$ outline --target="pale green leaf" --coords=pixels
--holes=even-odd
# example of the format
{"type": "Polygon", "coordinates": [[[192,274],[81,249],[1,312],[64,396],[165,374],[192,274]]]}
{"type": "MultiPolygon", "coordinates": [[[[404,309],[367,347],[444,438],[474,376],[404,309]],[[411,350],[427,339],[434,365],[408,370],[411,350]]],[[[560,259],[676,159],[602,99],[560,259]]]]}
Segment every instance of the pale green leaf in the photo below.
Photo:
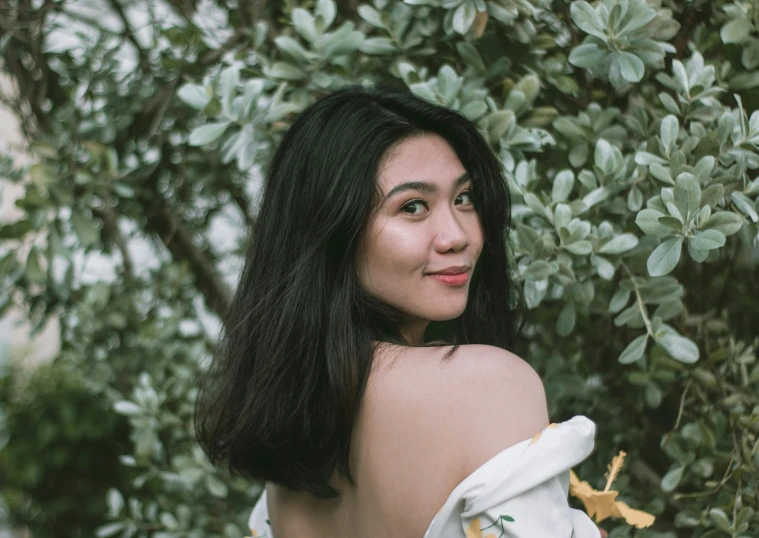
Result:
{"type": "Polygon", "coordinates": [[[218,139],[230,125],[230,121],[222,121],[224,122],[219,122],[202,125],[194,129],[189,135],[188,142],[191,146],[199,146],[211,143],[218,139]]]}
{"type": "Polygon", "coordinates": [[[599,253],[610,254],[620,254],[634,248],[638,243],[638,238],[632,234],[621,234],[613,238],[599,249],[599,253]]]}
{"type": "Polygon", "coordinates": [[[644,355],[648,339],[648,334],[644,334],[637,337],[630,342],[622,352],[617,360],[622,364],[631,364],[641,359],[644,355]]]}
{"type": "Polygon", "coordinates": [[[687,239],[693,248],[699,250],[710,250],[721,247],[725,244],[726,239],[723,233],[715,229],[708,229],[710,230],[699,231],[687,239]]]}
{"type": "Polygon", "coordinates": [[[647,261],[647,267],[648,271],[651,276],[662,276],[671,272],[677,264],[680,258],[683,239],[678,237],[667,240],[661,244],[652,252],[647,261]]]}
{"type": "Polygon", "coordinates": [[[621,76],[628,82],[639,82],[642,78],[645,72],[645,66],[639,57],[631,52],[621,51],[616,53],[615,60],[618,62],[621,76]]]}
{"type": "Polygon", "coordinates": [[[571,2],[570,9],[570,14],[574,23],[582,30],[586,33],[603,40],[607,39],[604,23],[596,10],[583,0],[571,2]]]}
{"type": "Polygon", "coordinates": [[[738,232],[743,225],[743,219],[735,213],[728,211],[720,211],[711,215],[702,228],[718,230],[725,236],[728,236],[738,232]]]}
{"type": "Polygon", "coordinates": [[[561,171],[555,176],[552,189],[552,200],[554,203],[566,201],[570,194],[574,183],[575,178],[574,173],[570,170],[566,169],[561,171]]]}
{"type": "Polygon", "coordinates": [[[653,209],[643,209],[636,215],[636,224],[648,235],[662,238],[671,234],[671,230],[666,226],[659,223],[659,219],[665,216],[664,214],[653,209]]]}
{"type": "Polygon", "coordinates": [[[671,330],[666,330],[661,334],[657,334],[655,339],[658,344],[667,351],[667,353],[675,359],[686,364],[691,364],[697,362],[699,358],[699,352],[698,348],[692,341],[677,334],[671,330]]]}
{"type": "Polygon", "coordinates": [[[747,40],[753,28],[753,24],[747,18],[738,18],[732,20],[723,26],[720,31],[720,36],[723,42],[727,44],[732,43],[741,43],[747,40]]]}

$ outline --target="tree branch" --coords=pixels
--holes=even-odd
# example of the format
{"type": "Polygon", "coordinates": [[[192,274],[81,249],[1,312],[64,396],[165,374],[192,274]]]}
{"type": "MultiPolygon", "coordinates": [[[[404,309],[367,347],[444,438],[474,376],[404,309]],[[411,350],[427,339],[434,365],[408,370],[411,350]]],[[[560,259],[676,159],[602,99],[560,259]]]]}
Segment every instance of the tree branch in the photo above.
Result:
{"type": "Polygon", "coordinates": [[[140,58],[140,64],[145,68],[149,68],[149,62],[148,55],[137,40],[133,31],[130,23],[123,9],[118,0],[110,0],[111,7],[115,10],[124,26],[124,30],[123,33],[127,38],[135,47],[140,58]]]}
{"type": "MultiPolygon", "coordinates": [[[[24,0],[24,11],[10,10],[9,0],[0,0],[0,17],[4,7],[32,29],[14,27],[15,31],[7,43],[3,56],[6,68],[18,86],[19,103],[24,102],[32,109],[30,115],[35,119],[37,131],[47,134],[52,133],[52,124],[46,103],[49,98],[54,109],[68,101],[67,93],[58,82],[58,75],[47,66],[42,50],[44,15],[50,8],[34,10],[28,0],[24,0]],[[29,54],[35,63],[31,71],[19,59],[29,54]]],[[[210,309],[217,313],[225,321],[227,307],[231,300],[231,291],[215,270],[213,253],[201,249],[194,243],[192,234],[179,217],[163,199],[157,188],[158,172],[166,166],[168,151],[163,151],[164,157],[148,176],[145,186],[149,194],[141,200],[147,213],[147,230],[160,238],[176,262],[187,261],[198,289],[203,294],[210,309]]],[[[158,131],[164,113],[186,73],[201,70],[215,62],[244,39],[246,32],[238,29],[233,36],[218,49],[206,53],[196,63],[187,66],[160,92],[147,102],[141,113],[136,115],[128,131],[136,138],[153,137],[158,131]]],[[[117,216],[107,204],[105,208],[93,208],[94,213],[101,219],[108,234],[122,252],[125,266],[125,279],[134,271],[127,253],[125,243],[117,225],[117,216]]],[[[114,144],[116,151],[121,155],[129,138],[121,136],[114,144]]],[[[0,24],[7,26],[9,21],[2,17],[0,24]]],[[[33,134],[27,130],[26,136],[33,134]]]]}

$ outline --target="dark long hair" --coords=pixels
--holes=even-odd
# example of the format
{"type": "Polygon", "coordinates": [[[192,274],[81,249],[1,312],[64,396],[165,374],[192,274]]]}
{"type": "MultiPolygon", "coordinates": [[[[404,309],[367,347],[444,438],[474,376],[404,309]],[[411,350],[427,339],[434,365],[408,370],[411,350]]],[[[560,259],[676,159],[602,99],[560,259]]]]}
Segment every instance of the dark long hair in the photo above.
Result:
{"type": "Polygon", "coordinates": [[[453,345],[446,358],[461,344],[486,344],[512,350],[518,333],[517,292],[511,278],[507,234],[510,218],[510,199],[500,162],[474,124],[456,112],[418,98],[404,88],[350,86],[327,95],[303,111],[284,136],[269,165],[258,220],[250,236],[241,277],[211,364],[202,381],[195,409],[196,438],[213,463],[255,480],[272,482],[295,491],[307,491],[319,498],[336,498],[340,492],[329,483],[336,468],[353,485],[348,459],[354,422],[368,378],[374,353],[373,340],[408,345],[400,334],[405,314],[369,295],[360,285],[356,268],[357,248],[378,200],[377,171],[388,150],[407,138],[436,133],[448,142],[471,177],[484,236],[483,248],[473,273],[465,312],[453,321],[431,323],[427,335],[434,333],[441,343],[453,345]]]}

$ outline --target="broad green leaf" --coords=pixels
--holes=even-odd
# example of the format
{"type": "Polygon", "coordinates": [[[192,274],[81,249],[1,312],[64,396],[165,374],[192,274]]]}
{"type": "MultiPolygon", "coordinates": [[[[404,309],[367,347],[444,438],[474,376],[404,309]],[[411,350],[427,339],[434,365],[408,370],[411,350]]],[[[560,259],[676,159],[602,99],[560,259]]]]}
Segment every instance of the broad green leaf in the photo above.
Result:
{"type": "Polygon", "coordinates": [[[361,18],[370,24],[378,28],[384,28],[381,15],[375,8],[367,4],[361,4],[358,8],[358,13],[361,18]]]}
{"type": "Polygon", "coordinates": [[[753,28],[752,22],[745,18],[737,18],[729,22],[722,27],[720,31],[720,36],[723,42],[727,44],[734,43],[741,43],[747,40],[753,28]]]}
{"type": "Polygon", "coordinates": [[[595,254],[591,254],[591,264],[595,267],[597,272],[600,277],[607,281],[612,279],[615,271],[614,266],[605,258],[601,256],[595,254]]]}
{"type": "Polygon", "coordinates": [[[113,405],[114,409],[118,414],[126,416],[139,416],[144,414],[144,410],[134,402],[127,400],[116,401],[113,405]]]}
{"type": "Polygon", "coordinates": [[[663,321],[668,320],[680,314],[683,310],[683,304],[681,300],[676,298],[674,299],[668,300],[660,304],[656,309],[652,317],[661,319],[663,321]]]}
{"type": "Polygon", "coordinates": [[[45,273],[42,267],[42,254],[37,246],[33,245],[29,250],[27,257],[25,269],[25,276],[29,282],[39,284],[44,282],[46,277],[45,273]]]}
{"type": "Polygon", "coordinates": [[[81,241],[86,246],[91,246],[97,243],[100,238],[100,232],[92,220],[74,208],[71,214],[71,224],[74,231],[81,241]]]}
{"type": "Polygon", "coordinates": [[[582,201],[585,204],[586,208],[590,208],[596,204],[607,199],[609,195],[609,191],[604,187],[600,187],[595,189],[583,197],[582,201]]]}
{"type": "Polygon", "coordinates": [[[303,38],[312,43],[316,43],[320,40],[321,35],[316,28],[314,18],[307,10],[298,7],[292,10],[292,22],[296,30],[303,38]]]}
{"type": "Polygon", "coordinates": [[[664,216],[658,219],[659,224],[661,224],[673,231],[679,232],[683,230],[684,226],[682,220],[674,217],[668,216],[664,216]]]}
{"type": "Polygon", "coordinates": [[[586,33],[596,37],[605,41],[607,38],[605,31],[605,25],[597,12],[588,3],[583,0],[571,2],[570,9],[570,14],[575,24],[586,33]]]}
{"type": "Polygon", "coordinates": [[[214,497],[221,498],[226,498],[228,493],[228,487],[225,483],[215,476],[211,474],[207,474],[205,478],[205,484],[207,489],[214,497]]]}
{"type": "Polygon", "coordinates": [[[673,74],[677,92],[682,95],[690,98],[690,84],[687,71],[684,65],[678,59],[674,59],[672,65],[673,74]]]}
{"type": "Polygon", "coordinates": [[[694,168],[695,168],[695,175],[703,180],[709,177],[714,169],[716,163],[716,159],[710,155],[706,155],[699,160],[694,168]]]}
{"type": "Polygon", "coordinates": [[[654,408],[659,407],[663,398],[663,395],[661,390],[656,383],[650,382],[646,384],[644,391],[644,398],[647,406],[654,408]]]}
{"type": "Polygon", "coordinates": [[[573,167],[578,168],[584,165],[587,161],[589,150],[589,146],[586,142],[581,142],[572,146],[572,147],[568,155],[568,159],[570,163],[573,167]]]}
{"type": "Polygon", "coordinates": [[[474,121],[483,116],[488,110],[487,104],[481,101],[471,101],[462,107],[461,113],[471,120],[474,121]]]}
{"type": "Polygon", "coordinates": [[[536,260],[531,262],[525,273],[525,278],[538,281],[540,280],[544,280],[554,272],[555,272],[551,264],[543,260],[536,260]]]}
{"type": "Polygon", "coordinates": [[[576,318],[576,314],[574,306],[572,302],[568,302],[562,309],[557,319],[556,328],[557,333],[559,336],[566,337],[574,330],[576,318]]]}
{"type": "Polygon", "coordinates": [[[736,192],[731,193],[731,198],[740,211],[750,218],[755,223],[759,220],[759,216],[756,211],[754,207],[753,202],[744,194],[736,191],[736,192]]]}
{"type": "Polygon", "coordinates": [[[313,14],[316,16],[315,23],[319,31],[324,31],[330,27],[335,18],[337,10],[334,0],[317,0],[316,6],[313,14]]]}
{"type": "Polygon", "coordinates": [[[671,175],[669,168],[664,166],[657,163],[652,163],[649,168],[649,170],[654,177],[658,180],[662,182],[670,185],[674,185],[674,181],[671,175]]]}
{"type": "Polygon", "coordinates": [[[453,15],[452,24],[455,31],[463,36],[468,31],[472,24],[477,13],[477,11],[473,3],[466,1],[459,5],[453,15]]]}
{"type": "Polygon", "coordinates": [[[683,238],[672,238],[659,245],[650,255],[647,262],[647,267],[648,271],[651,276],[662,276],[668,274],[675,268],[680,258],[683,238]]]}
{"type": "Polygon", "coordinates": [[[686,221],[693,217],[700,208],[701,190],[697,180],[693,175],[686,173],[682,173],[677,178],[674,190],[675,204],[679,211],[686,221]]]}
{"type": "Polygon", "coordinates": [[[539,234],[531,227],[525,225],[521,223],[516,223],[517,237],[519,246],[528,251],[532,248],[533,244],[538,240],[539,234]]]}
{"type": "Polygon", "coordinates": [[[308,51],[297,41],[293,37],[283,35],[277,37],[274,41],[278,48],[287,54],[298,62],[306,63],[314,59],[318,58],[318,56],[308,51]]]}
{"type": "Polygon", "coordinates": [[[376,37],[372,38],[368,38],[363,41],[359,47],[360,51],[366,54],[375,55],[390,54],[396,52],[397,48],[391,39],[383,37],[376,37]]]}
{"type": "Polygon", "coordinates": [[[674,491],[679,484],[682,478],[684,471],[685,467],[679,464],[672,467],[665,475],[662,479],[660,485],[663,491],[668,492],[674,491]]]}
{"type": "Polygon", "coordinates": [[[724,197],[724,188],[722,184],[714,184],[709,186],[702,191],[701,196],[700,206],[708,205],[711,207],[715,207],[724,197]]]}
{"type": "Polygon", "coordinates": [[[278,79],[296,81],[306,78],[306,73],[292,64],[287,62],[276,62],[274,65],[267,69],[263,69],[266,76],[271,78],[278,79]]]}
{"type": "Polygon", "coordinates": [[[570,63],[578,67],[589,69],[598,69],[604,62],[609,52],[604,51],[594,44],[584,44],[576,47],[572,50],[568,59],[570,63]]]}
{"type": "Polygon", "coordinates": [[[666,160],[658,156],[648,152],[642,151],[638,151],[635,156],[635,160],[636,164],[643,165],[647,166],[655,163],[657,164],[664,165],[668,164],[666,160]]]}
{"type": "Polygon", "coordinates": [[[637,186],[633,186],[628,194],[627,203],[628,210],[632,212],[638,212],[641,208],[643,204],[643,195],[641,191],[637,186]]]}
{"type": "Polygon", "coordinates": [[[637,214],[635,222],[645,234],[661,238],[671,235],[671,229],[663,224],[659,223],[659,219],[666,216],[662,213],[652,209],[643,209],[637,214]]]}
{"type": "Polygon", "coordinates": [[[553,123],[553,127],[564,136],[571,140],[584,140],[586,135],[583,129],[574,118],[564,117],[558,117],[553,123]]]}
{"type": "Polygon", "coordinates": [[[592,250],[592,245],[589,241],[585,240],[580,240],[565,246],[566,250],[574,254],[579,255],[585,255],[589,254],[592,250]]]}
{"type": "Polygon", "coordinates": [[[185,84],[178,90],[177,95],[181,100],[190,106],[198,110],[203,110],[211,100],[212,96],[205,86],[197,84],[185,84]]]}
{"type": "Polygon", "coordinates": [[[123,530],[127,527],[127,522],[123,521],[118,522],[110,523],[103,525],[99,527],[95,530],[95,534],[97,538],[108,538],[117,534],[123,530]]]}
{"type": "Polygon", "coordinates": [[[721,247],[725,244],[725,235],[721,232],[715,229],[708,229],[710,230],[699,231],[694,235],[687,239],[694,249],[701,250],[710,250],[721,247]]]}
{"type": "Polygon", "coordinates": [[[573,171],[565,169],[559,172],[554,179],[552,190],[552,200],[554,203],[566,201],[573,187],[575,177],[573,171]]]}
{"type": "Polygon", "coordinates": [[[679,123],[677,117],[671,114],[662,119],[660,130],[660,136],[663,145],[668,155],[676,148],[676,144],[679,132],[679,123]]]}
{"type": "Polygon", "coordinates": [[[619,64],[621,76],[628,82],[639,82],[642,78],[645,72],[645,66],[639,57],[631,52],[621,51],[616,53],[615,59],[619,64]]]}
{"type": "Polygon", "coordinates": [[[637,30],[645,26],[657,17],[657,12],[649,7],[644,1],[638,0],[631,0],[622,4],[622,6],[627,6],[627,9],[622,20],[622,24],[616,33],[620,36],[628,35],[637,30]]]}
{"type": "Polygon", "coordinates": [[[690,256],[695,262],[700,263],[704,262],[709,256],[710,250],[701,250],[697,248],[694,248],[692,241],[687,241],[687,249],[690,256]]]}
{"type": "Polygon", "coordinates": [[[610,254],[620,254],[634,248],[638,243],[638,238],[632,234],[622,234],[615,237],[605,244],[599,249],[599,253],[610,254]]]}
{"type": "Polygon", "coordinates": [[[599,139],[597,142],[595,147],[594,158],[595,165],[605,172],[611,169],[613,165],[613,152],[612,147],[605,139],[599,139]]]}
{"type": "Polygon", "coordinates": [[[459,42],[455,45],[460,56],[465,60],[466,64],[471,65],[480,70],[484,70],[485,66],[481,57],[477,50],[472,44],[465,42],[459,42]]]}
{"type": "Polygon", "coordinates": [[[728,236],[738,232],[743,225],[743,219],[735,213],[728,211],[720,211],[711,215],[702,228],[717,230],[726,236],[728,236]]]}
{"type": "Polygon", "coordinates": [[[679,106],[672,96],[665,92],[660,92],[658,96],[664,107],[670,114],[680,115],[680,110],[679,106]]]}
{"type": "Polygon", "coordinates": [[[669,330],[661,334],[656,334],[655,341],[671,355],[674,359],[687,364],[691,364],[697,362],[699,358],[699,352],[698,348],[692,341],[677,334],[673,331],[669,330]]]}
{"type": "Polygon", "coordinates": [[[617,360],[622,364],[631,364],[641,359],[644,355],[648,339],[648,334],[644,334],[637,337],[630,342],[622,352],[617,360]]]}
{"type": "Polygon", "coordinates": [[[202,146],[213,142],[221,136],[230,125],[230,121],[222,121],[224,122],[219,122],[202,125],[194,129],[189,135],[188,142],[191,146],[202,146]]]}
{"type": "Polygon", "coordinates": [[[554,226],[557,231],[561,230],[561,228],[567,228],[571,220],[571,211],[568,205],[562,203],[558,203],[554,210],[554,226]]]}
{"type": "Polygon", "coordinates": [[[236,120],[233,116],[232,111],[232,102],[239,84],[239,68],[235,66],[231,66],[222,70],[219,79],[219,97],[222,107],[222,113],[227,117],[231,119],[236,120]]]}
{"type": "MultiPolygon", "coordinates": [[[[667,201],[666,204],[667,209],[670,215],[677,220],[681,224],[685,223],[685,219],[675,203],[667,201]]],[[[678,229],[677,227],[673,229],[678,229]]]]}
{"type": "Polygon", "coordinates": [[[625,289],[619,288],[612,296],[608,308],[610,313],[614,314],[622,310],[627,304],[629,300],[631,293],[630,289],[625,289]]]}

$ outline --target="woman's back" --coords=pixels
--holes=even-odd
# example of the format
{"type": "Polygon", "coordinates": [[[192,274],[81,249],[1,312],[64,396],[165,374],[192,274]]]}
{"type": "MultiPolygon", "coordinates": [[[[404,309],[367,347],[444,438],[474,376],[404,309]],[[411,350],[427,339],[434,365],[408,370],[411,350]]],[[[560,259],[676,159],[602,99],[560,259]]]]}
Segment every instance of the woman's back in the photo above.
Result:
{"type": "MultiPolygon", "coordinates": [[[[541,431],[548,423],[543,387],[535,371],[519,358],[501,349],[489,346],[469,345],[460,347],[446,362],[439,359],[449,348],[405,348],[386,346],[378,350],[353,433],[350,461],[356,484],[355,488],[342,481],[332,481],[342,493],[337,500],[319,500],[306,493],[295,493],[267,484],[268,510],[273,538],[327,538],[390,536],[401,538],[421,538],[455,487],[474,470],[506,448],[541,431]]],[[[262,536],[266,529],[257,529],[257,535],[262,536]]]]}

